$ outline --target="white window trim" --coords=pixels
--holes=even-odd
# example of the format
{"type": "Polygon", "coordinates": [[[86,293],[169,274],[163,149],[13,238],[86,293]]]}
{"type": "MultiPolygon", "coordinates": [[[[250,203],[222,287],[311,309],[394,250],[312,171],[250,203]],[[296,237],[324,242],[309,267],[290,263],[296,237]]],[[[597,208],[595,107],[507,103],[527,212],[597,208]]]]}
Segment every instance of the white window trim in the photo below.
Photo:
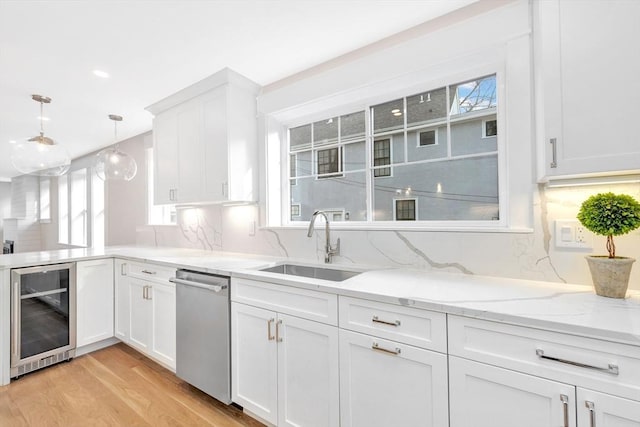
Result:
{"type": "MultiPolygon", "coordinates": [[[[267,142],[268,180],[265,193],[267,228],[304,228],[302,224],[283,223],[282,212],[289,207],[285,194],[280,194],[284,178],[281,167],[273,167],[275,163],[282,165],[288,152],[286,148],[287,129],[322,119],[326,117],[348,114],[360,110],[368,111],[368,107],[425,90],[425,87],[439,87],[481,76],[495,73],[498,80],[497,91],[497,109],[493,110],[498,119],[498,133],[497,142],[499,181],[500,219],[496,221],[423,221],[399,222],[353,221],[335,225],[341,229],[358,230],[405,230],[526,233],[532,232],[533,218],[530,211],[532,201],[531,184],[523,170],[531,169],[530,160],[513,154],[534,142],[531,136],[534,129],[531,102],[534,94],[531,89],[532,73],[522,72],[529,69],[531,62],[528,37],[522,36],[511,41],[512,48],[496,45],[484,48],[433,67],[433,79],[423,79],[431,74],[431,68],[425,68],[417,72],[403,74],[364,86],[355,87],[315,99],[307,99],[298,105],[286,104],[288,91],[278,91],[259,97],[259,108],[265,119],[264,137],[267,142]],[[507,114],[511,123],[518,123],[506,133],[506,122],[507,114]],[[510,151],[506,150],[506,139],[518,142],[510,145],[510,151]],[[506,98],[507,86],[513,96],[506,98]]],[[[371,198],[367,194],[367,206],[371,212],[371,198]]],[[[370,154],[367,149],[367,165],[371,162],[370,154]]]]}

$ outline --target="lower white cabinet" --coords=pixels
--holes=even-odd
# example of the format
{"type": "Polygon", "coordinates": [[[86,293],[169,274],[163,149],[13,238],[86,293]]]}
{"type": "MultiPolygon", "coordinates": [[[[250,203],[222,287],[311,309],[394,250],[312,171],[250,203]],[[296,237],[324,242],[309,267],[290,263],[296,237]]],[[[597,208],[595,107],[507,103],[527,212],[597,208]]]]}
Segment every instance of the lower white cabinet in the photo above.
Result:
{"type": "Polygon", "coordinates": [[[176,306],[175,285],[167,280],[173,270],[167,269],[149,264],[132,263],[119,261],[116,264],[116,311],[115,336],[175,371],[176,337],[176,306]]]}
{"type": "MultiPolygon", "coordinates": [[[[396,342],[340,329],[340,377],[341,427],[386,427],[390,426],[435,427],[448,426],[447,355],[396,342]]],[[[465,426],[479,426],[472,423],[465,426]]]]}
{"type": "Polygon", "coordinates": [[[472,361],[450,356],[449,360],[450,394],[450,427],[533,427],[552,426],[575,427],[575,390],[573,386],[472,361]]]}
{"type": "Polygon", "coordinates": [[[77,336],[77,347],[88,345],[114,336],[114,267],[113,258],[96,260],[82,261],[76,263],[77,294],[77,336]]]}
{"type": "Polygon", "coordinates": [[[337,327],[244,304],[231,302],[232,326],[232,400],[265,421],[278,426],[339,426],[338,328],[337,327]]]}
{"type": "Polygon", "coordinates": [[[581,388],[577,388],[577,402],[578,426],[583,427],[640,427],[640,401],[635,401],[618,397],[603,393],[581,388]]]}

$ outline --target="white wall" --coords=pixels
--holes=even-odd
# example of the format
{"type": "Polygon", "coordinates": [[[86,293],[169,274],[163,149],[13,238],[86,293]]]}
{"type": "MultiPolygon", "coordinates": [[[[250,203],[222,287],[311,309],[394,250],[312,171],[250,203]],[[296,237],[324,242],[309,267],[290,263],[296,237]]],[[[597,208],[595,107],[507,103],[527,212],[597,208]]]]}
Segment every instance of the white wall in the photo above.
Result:
{"type": "Polygon", "coordinates": [[[11,207],[11,182],[0,182],[0,240],[4,241],[3,234],[3,225],[4,219],[10,217],[11,207]]]}
{"type": "Polygon", "coordinates": [[[108,181],[105,190],[105,205],[106,231],[105,246],[111,246],[116,245],[135,244],[136,240],[136,227],[147,223],[147,168],[144,148],[152,146],[151,131],[126,140],[119,144],[119,148],[126,153],[134,157],[138,168],[136,176],[129,182],[120,182],[108,181]]]}

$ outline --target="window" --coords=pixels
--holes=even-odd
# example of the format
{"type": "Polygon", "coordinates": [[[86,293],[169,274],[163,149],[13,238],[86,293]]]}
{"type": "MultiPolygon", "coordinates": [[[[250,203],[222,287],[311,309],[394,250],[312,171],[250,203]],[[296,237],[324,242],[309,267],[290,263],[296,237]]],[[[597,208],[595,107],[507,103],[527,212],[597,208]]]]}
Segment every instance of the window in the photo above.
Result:
{"type": "Polygon", "coordinates": [[[154,185],[153,152],[153,148],[148,148],[146,151],[147,179],[147,194],[148,198],[147,202],[148,210],[148,225],[173,225],[177,224],[177,214],[175,205],[154,205],[154,185]]]}
{"type": "Polygon", "coordinates": [[[40,222],[46,223],[50,222],[51,218],[51,205],[50,201],[51,181],[50,177],[40,177],[39,184],[39,218],[40,222]]]}
{"type": "MultiPolygon", "coordinates": [[[[391,164],[390,139],[384,139],[374,141],[374,151],[373,149],[374,166],[381,166],[391,164]]],[[[382,177],[391,175],[391,168],[378,168],[374,169],[374,177],[382,177]]]]}
{"type": "Polygon", "coordinates": [[[388,221],[464,221],[483,226],[500,221],[497,130],[498,124],[498,103],[496,75],[488,75],[425,90],[421,92],[369,106],[366,110],[320,120],[289,128],[289,166],[286,170],[289,183],[289,205],[300,204],[300,217],[284,214],[284,221],[307,221],[314,210],[327,206],[341,206],[343,210],[342,220],[372,223],[388,221]]]}
{"type": "Polygon", "coordinates": [[[482,137],[485,138],[497,136],[497,122],[496,118],[491,120],[484,120],[483,123],[482,130],[483,132],[482,137]]]}
{"type": "Polygon", "coordinates": [[[427,130],[425,131],[420,131],[419,134],[419,141],[418,139],[419,144],[417,144],[421,147],[432,145],[436,145],[437,143],[437,134],[436,130],[427,130]]]}
{"type": "Polygon", "coordinates": [[[395,220],[402,221],[415,221],[417,216],[416,215],[416,199],[394,199],[395,209],[395,220]]]}
{"type": "Polygon", "coordinates": [[[104,247],[104,182],[95,176],[90,168],[82,168],[70,172],[66,175],[58,177],[58,243],[65,245],[84,247],[104,247]]]}

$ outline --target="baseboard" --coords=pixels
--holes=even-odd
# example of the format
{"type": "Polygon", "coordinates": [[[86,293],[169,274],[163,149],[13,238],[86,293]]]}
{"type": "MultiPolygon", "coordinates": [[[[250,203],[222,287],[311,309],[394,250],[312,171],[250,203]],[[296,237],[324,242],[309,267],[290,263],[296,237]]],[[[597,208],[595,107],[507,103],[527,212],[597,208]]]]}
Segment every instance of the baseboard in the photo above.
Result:
{"type": "Polygon", "coordinates": [[[121,342],[120,340],[114,337],[112,337],[97,342],[80,347],[76,349],[76,357],[96,351],[110,346],[121,342]]]}

